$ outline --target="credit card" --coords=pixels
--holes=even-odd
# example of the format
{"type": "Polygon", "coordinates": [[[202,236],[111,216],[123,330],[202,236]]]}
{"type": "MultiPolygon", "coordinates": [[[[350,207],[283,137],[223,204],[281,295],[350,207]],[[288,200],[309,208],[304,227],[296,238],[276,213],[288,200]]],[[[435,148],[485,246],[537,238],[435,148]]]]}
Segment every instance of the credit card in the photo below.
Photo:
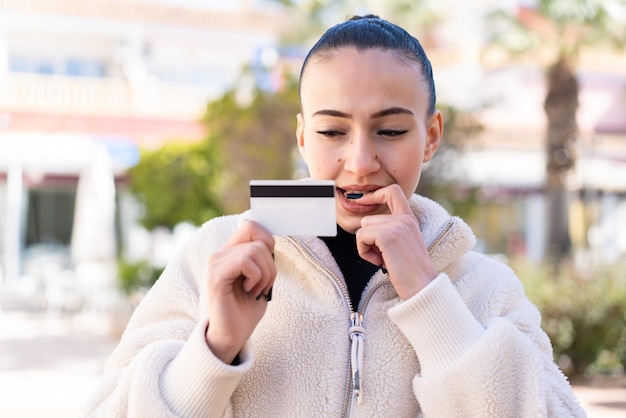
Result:
{"type": "Polygon", "coordinates": [[[250,204],[251,210],[248,218],[262,225],[273,235],[320,236],[336,236],[337,232],[336,219],[335,192],[335,182],[331,180],[251,180],[250,185],[250,204]]]}

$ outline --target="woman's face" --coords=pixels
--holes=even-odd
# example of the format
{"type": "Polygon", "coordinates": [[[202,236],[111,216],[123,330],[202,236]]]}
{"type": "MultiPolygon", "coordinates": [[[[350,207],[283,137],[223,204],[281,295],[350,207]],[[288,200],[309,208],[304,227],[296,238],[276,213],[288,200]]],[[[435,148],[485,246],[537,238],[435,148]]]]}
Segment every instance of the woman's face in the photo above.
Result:
{"type": "Polygon", "coordinates": [[[358,199],[352,200],[345,196],[346,192],[370,192],[397,182],[407,198],[416,190],[424,161],[429,161],[439,145],[442,133],[441,113],[428,114],[429,99],[419,64],[405,59],[401,61],[391,52],[378,49],[359,51],[355,48],[341,48],[323,59],[312,59],[307,65],[301,84],[302,113],[298,115],[297,137],[299,149],[313,179],[335,179],[337,202],[337,222],[346,231],[353,232],[360,227],[361,218],[368,215],[389,213],[388,205],[360,205],[358,199]]]}

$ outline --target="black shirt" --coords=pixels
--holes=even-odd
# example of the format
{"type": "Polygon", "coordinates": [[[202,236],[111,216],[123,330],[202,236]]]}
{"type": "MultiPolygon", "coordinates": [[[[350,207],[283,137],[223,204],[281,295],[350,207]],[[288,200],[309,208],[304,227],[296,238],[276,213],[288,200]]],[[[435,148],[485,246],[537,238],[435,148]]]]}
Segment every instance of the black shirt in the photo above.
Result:
{"type": "Polygon", "coordinates": [[[337,237],[319,237],[325,242],[344,276],[354,311],[358,308],[361,296],[370,279],[379,268],[375,265],[361,258],[358,253],[356,243],[356,236],[343,230],[337,225],[337,237]]]}

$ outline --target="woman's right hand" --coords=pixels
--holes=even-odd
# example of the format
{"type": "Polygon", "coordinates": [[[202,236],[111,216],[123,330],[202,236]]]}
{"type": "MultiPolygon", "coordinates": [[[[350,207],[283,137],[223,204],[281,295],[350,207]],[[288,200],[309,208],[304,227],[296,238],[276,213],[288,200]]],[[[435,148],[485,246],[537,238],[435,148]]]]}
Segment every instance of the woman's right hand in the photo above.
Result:
{"type": "Polygon", "coordinates": [[[206,333],[206,341],[213,354],[227,364],[231,364],[249,338],[266,311],[267,303],[266,297],[270,291],[276,276],[276,269],[273,256],[274,246],[274,239],[268,231],[253,221],[246,221],[230,238],[222,248],[211,256],[208,263],[207,276],[209,323],[206,333]]]}

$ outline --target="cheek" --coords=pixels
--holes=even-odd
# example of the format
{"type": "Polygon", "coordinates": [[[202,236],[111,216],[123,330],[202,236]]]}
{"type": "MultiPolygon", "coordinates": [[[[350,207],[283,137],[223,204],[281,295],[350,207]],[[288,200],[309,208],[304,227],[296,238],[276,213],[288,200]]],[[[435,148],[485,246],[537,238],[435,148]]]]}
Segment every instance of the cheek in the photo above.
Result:
{"type": "Polygon", "coordinates": [[[423,167],[422,159],[421,155],[417,149],[404,149],[403,153],[396,154],[394,156],[395,158],[390,159],[387,165],[387,171],[401,187],[407,196],[410,196],[415,190],[419,181],[421,171],[423,167]]]}
{"type": "Polygon", "coordinates": [[[343,156],[326,147],[311,146],[307,150],[307,165],[311,175],[317,178],[327,178],[336,171],[336,168],[342,166],[344,161],[343,156]]]}

